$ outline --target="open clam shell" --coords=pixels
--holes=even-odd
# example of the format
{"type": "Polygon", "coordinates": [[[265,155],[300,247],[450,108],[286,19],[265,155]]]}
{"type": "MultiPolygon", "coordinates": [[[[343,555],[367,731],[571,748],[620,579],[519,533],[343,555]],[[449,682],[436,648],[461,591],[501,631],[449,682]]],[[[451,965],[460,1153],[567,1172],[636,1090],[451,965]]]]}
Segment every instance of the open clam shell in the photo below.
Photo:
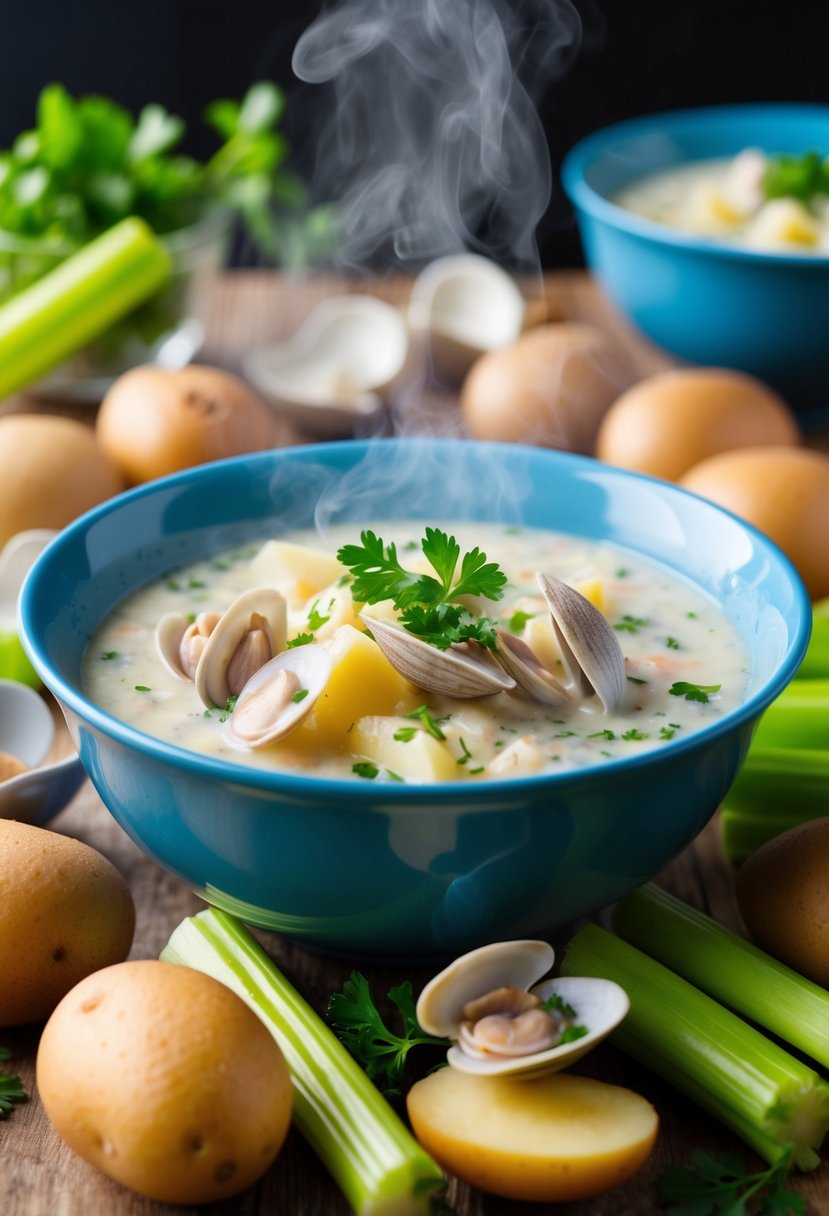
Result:
{"type": "Polygon", "coordinates": [[[426,342],[433,366],[438,376],[451,383],[459,383],[474,361],[484,353],[510,344],[520,336],[524,320],[525,302],[515,282],[510,275],[489,259],[473,254],[461,254],[438,259],[429,264],[416,279],[411,292],[408,313],[410,327],[426,342]]]}
{"type": "Polygon", "coordinates": [[[310,314],[294,337],[285,342],[252,350],[244,362],[244,373],[274,407],[305,429],[321,435],[348,434],[358,420],[375,414],[406,366],[409,345],[406,325],[402,314],[390,304],[372,297],[353,294],[328,298],[310,314]]]}
{"type": "Polygon", "coordinates": [[[495,943],[475,950],[459,958],[426,985],[416,1005],[417,1020],[426,1032],[454,1040],[446,1056],[450,1066],[474,1075],[531,1077],[561,1070],[573,1063],[598,1044],[621,1022],[630,1007],[627,995],[621,987],[611,981],[586,977],[569,977],[539,981],[552,965],[555,953],[547,943],[531,940],[495,943]],[[497,1055],[470,1048],[462,1033],[463,1009],[471,1002],[500,987],[507,985],[533,994],[543,1002],[555,994],[575,1011],[574,1024],[587,1029],[580,1038],[522,1056],[497,1055]]]}
{"type": "Polygon", "coordinates": [[[537,573],[536,578],[550,610],[562,660],[576,690],[584,696],[597,695],[607,714],[621,708],[627,687],[623,654],[616,635],[601,613],[588,599],[566,583],[542,573],[537,573]]]}
{"type": "Polygon", "coordinates": [[[280,653],[257,671],[244,687],[227,722],[225,734],[229,743],[241,748],[255,748],[276,742],[294,730],[310,712],[326,686],[332,667],[331,655],[322,645],[310,643],[280,653]]]}
{"type": "Polygon", "coordinates": [[[241,594],[225,611],[208,638],[195,672],[195,682],[197,693],[206,706],[224,706],[229,697],[239,694],[249,678],[251,661],[244,662],[242,672],[234,669],[242,657],[240,649],[248,634],[262,635],[261,662],[256,661],[256,666],[262,666],[285,648],[287,637],[287,605],[283,594],[271,588],[255,588],[241,594]]]}
{"type": "MultiPolygon", "coordinates": [[[[182,643],[187,632],[195,623],[190,617],[182,613],[172,612],[162,617],[157,626],[155,636],[156,650],[165,667],[174,675],[180,679],[192,682],[194,676],[184,669],[182,657],[182,643]]],[[[215,625],[220,614],[203,614],[196,618],[209,623],[200,627],[199,632],[206,642],[209,632],[215,625]]]]}
{"type": "Polygon", "coordinates": [[[542,704],[559,707],[569,703],[571,699],[567,689],[543,665],[532,650],[525,642],[501,629],[496,630],[498,641],[497,658],[502,667],[513,677],[518,685],[533,699],[542,704]]]}
{"type": "Polygon", "coordinates": [[[463,699],[492,695],[515,688],[515,680],[486,656],[486,652],[480,646],[465,652],[454,646],[446,650],[439,650],[399,627],[362,612],[359,616],[369,629],[378,645],[392,666],[409,681],[425,691],[463,699]]]}

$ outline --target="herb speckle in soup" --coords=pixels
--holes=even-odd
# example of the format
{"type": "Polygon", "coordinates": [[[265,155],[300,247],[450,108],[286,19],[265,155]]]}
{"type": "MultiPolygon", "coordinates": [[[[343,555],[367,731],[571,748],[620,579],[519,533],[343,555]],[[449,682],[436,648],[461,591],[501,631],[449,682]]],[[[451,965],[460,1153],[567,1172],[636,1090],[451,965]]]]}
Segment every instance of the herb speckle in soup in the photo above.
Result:
{"type": "Polygon", "coordinates": [[[206,560],[169,574],[129,597],[110,616],[87,648],[83,681],[90,698],[119,719],[184,748],[243,764],[322,777],[378,782],[478,781],[560,772],[664,748],[736,707],[744,699],[749,673],[748,654],[718,606],[671,572],[610,545],[538,530],[466,523],[433,527],[396,523],[359,533],[351,524],[332,528],[324,540],[310,532],[206,560]]]}

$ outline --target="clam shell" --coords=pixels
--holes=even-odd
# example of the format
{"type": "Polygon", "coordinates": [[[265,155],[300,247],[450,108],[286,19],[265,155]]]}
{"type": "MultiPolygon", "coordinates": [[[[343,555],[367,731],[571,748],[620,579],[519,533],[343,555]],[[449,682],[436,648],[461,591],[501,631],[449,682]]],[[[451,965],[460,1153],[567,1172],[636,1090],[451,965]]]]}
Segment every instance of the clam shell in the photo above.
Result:
{"type": "Polygon", "coordinates": [[[185,614],[172,612],[162,617],[157,626],[155,636],[156,650],[165,667],[178,678],[190,682],[190,678],[186,674],[180,665],[179,656],[181,642],[190,622],[185,614]]]}
{"type": "Polygon", "coordinates": [[[429,1034],[456,1039],[459,1031],[464,1005],[500,986],[511,986],[528,990],[550,970],[555,960],[555,953],[549,944],[538,940],[526,939],[494,943],[476,949],[456,959],[425,986],[417,1002],[416,1012],[419,1023],[429,1034]]]}
{"type": "Polygon", "coordinates": [[[461,1071],[482,1076],[511,1075],[529,1078],[559,1071],[573,1064],[599,1044],[625,1017],[629,1008],[629,1000],[624,990],[613,981],[589,977],[560,977],[536,985],[530,990],[543,1001],[556,993],[576,1011],[576,1024],[587,1026],[588,1033],[579,1039],[525,1057],[503,1058],[472,1055],[453,1044],[447,1054],[448,1063],[461,1071]]]}
{"type": "MultiPolygon", "coordinates": [[[[441,651],[402,629],[365,613],[361,613],[360,618],[366,625],[391,665],[412,683],[423,690],[461,699],[486,696],[513,689],[516,682],[510,675],[486,657],[478,658],[453,648],[441,651]]],[[[481,649],[482,657],[487,653],[481,649]]]]}
{"type": "Polygon", "coordinates": [[[563,662],[577,690],[586,696],[596,693],[606,713],[614,712],[622,705],[627,687],[623,654],[616,635],[600,612],[589,600],[567,584],[542,573],[537,573],[536,578],[550,610],[563,662]]]}
{"type": "Polygon", "coordinates": [[[555,706],[561,706],[570,702],[570,697],[566,688],[540,662],[530,647],[520,639],[501,629],[497,630],[498,643],[497,658],[502,667],[514,678],[517,684],[535,700],[540,703],[555,706]]]}
{"type": "Polygon", "coordinates": [[[303,646],[283,651],[263,666],[253,675],[239,695],[225,726],[225,737],[233,746],[248,749],[276,742],[294,730],[310,712],[326,686],[333,664],[330,654],[322,645],[311,643],[303,646]],[[236,730],[252,698],[259,695],[274,678],[282,671],[288,671],[297,675],[301,689],[307,693],[300,701],[289,700],[280,710],[277,716],[257,730],[240,735],[236,730]]]}
{"type": "Polygon", "coordinates": [[[275,655],[284,649],[287,638],[287,604],[281,593],[271,588],[255,588],[241,594],[226,610],[208,639],[195,673],[195,684],[198,695],[207,707],[224,706],[231,694],[227,681],[227,670],[234,655],[248,628],[251,614],[256,613],[266,620],[272,636],[272,650],[275,655]]]}

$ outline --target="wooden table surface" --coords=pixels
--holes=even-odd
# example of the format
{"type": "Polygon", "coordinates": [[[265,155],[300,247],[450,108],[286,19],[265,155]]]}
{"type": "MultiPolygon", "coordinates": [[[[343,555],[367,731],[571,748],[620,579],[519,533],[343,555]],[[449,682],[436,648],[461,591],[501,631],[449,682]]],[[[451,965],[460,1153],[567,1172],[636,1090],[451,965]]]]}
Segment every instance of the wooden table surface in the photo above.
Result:
{"type": "MultiPolygon", "coordinates": [[[[4,1216],[164,1216],[183,1210],[150,1202],[114,1184],[71,1153],[53,1131],[38,1102],[34,1079],[37,1027],[3,1032],[0,1042],[13,1050],[14,1059],[2,1067],[20,1073],[31,1098],[0,1125],[0,1213],[4,1216]]],[[[492,1198],[450,1181],[447,1201],[455,1216],[515,1216],[548,1210],[560,1216],[650,1216],[660,1210],[655,1182],[666,1163],[686,1161],[694,1147],[738,1153],[752,1167],[763,1165],[711,1117],[635,1063],[605,1044],[579,1066],[580,1071],[634,1088],[655,1104],[661,1119],[660,1137],[650,1161],[628,1185],[586,1201],[553,1205],[525,1205],[492,1198]]],[[[262,271],[226,275],[206,299],[208,336],[203,359],[233,368],[248,345],[292,332],[304,314],[319,299],[350,286],[337,280],[290,281],[262,271]]],[[[180,920],[203,907],[200,900],[141,853],[110,817],[88,782],[72,803],[50,826],[93,845],[117,865],[130,885],[138,913],[132,958],[155,958],[180,920]]],[[[347,1216],[348,1206],[297,1132],[292,1131],[280,1156],[260,1183],[235,1199],[208,1208],[216,1216],[347,1216]]],[[[680,897],[732,927],[739,927],[730,866],[722,859],[716,818],[690,847],[656,879],[680,897]]],[[[624,345],[640,376],[670,365],[668,360],[635,336],[611,310],[586,274],[575,271],[549,276],[546,286],[550,316],[596,322],[624,345]]],[[[340,988],[351,968],[307,953],[273,935],[261,934],[261,940],[283,970],[318,1009],[323,1010],[330,993],[340,988]]],[[[400,416],[409,430],[459,432],[455,400],[425,384],[409,395],[400,416]]],[[[813,1214],[829,1213],[829,1165],[795,1179],[794,1186],[808,1198],[813,1214]]],[[[418,990],[429,975],[415,971],[393,972],[363,968],[379,992],[408,976],[418,990]]],[[[370,289],[400,303],[408,290],[406,282],[390,280],[370,289]]],[[[2,411],[70,412],[20,398],[7,403],[2,411]]],[[[570,929],[551,938],[559,953],[570,936],[570,929]]],[[[304,438],[285,427],[283,442],[299,442],[304,438]]]]}

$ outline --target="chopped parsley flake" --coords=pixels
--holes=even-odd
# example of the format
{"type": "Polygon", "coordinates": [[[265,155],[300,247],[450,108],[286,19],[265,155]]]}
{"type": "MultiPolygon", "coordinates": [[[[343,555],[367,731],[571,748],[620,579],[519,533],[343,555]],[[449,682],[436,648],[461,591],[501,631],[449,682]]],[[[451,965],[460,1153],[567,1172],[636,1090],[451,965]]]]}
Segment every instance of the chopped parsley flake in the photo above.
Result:
{"type": "Polygon", "coordinates": [[[427,732],[435,738],[439,740],[445,740],[446,736],[442,731],[439,724],[447,721],[450,715],[435,718],[430,709],[427,705],[422,705],[405,716],[409,718],[417,718],[422,721],[427,732]]]}
{"type": "Polygon", "coordinates": [[[301,633],[286,642],[286,648],[293,648],[305,645],[315,641],[315,635],[312,633],[301,633]]]}
{"type": "Polygon", "coordinates": [[[666,639],[666,645],[669,649],[676,650],[681,649],[680,644],[674,637],[668,636],[666,639]]]}
{"type": "Polygon", "coordinates": [[[484,766],[479,766],[468,770],[468,775],[475,775],[480,773],[484,771],[484,766]]]}
{"type": "Polygon", "coordinates": [[[300,689],[292,695],[291,700],[294,703],[300,703],[308,696],[309,690],[305,688],[300,689]]]}
{"type": "Polygon", "coordinates": [[[110,661],[116,659],[118,656],[118,652],[113,650],[104,652],[100,655],[101,661],[110,661]]]}
{"type": "Polygon", "coordinates": [[[606,728],[588,735],[588,738],[601,738],[612,741],[616,739],[616,734],[611,730],[606,728]]]}
{"type": "Polygon", "coordinates": [[[628,614],[624,614],[621,621],[614,624],[613,627],[616,631],[627,632],[634,634],[641,628],[647,626],[650,622],[645,618],[639,618],[628,614]]]}
{"type": "Polygon", "coordinates": [[[142,693],[150,692],[151,688],[149,686],[141,685],[135,685],[134,688],[135,691],[142,693]]]}
{"type": "Polygon", "coordinates": [[[403,782],[403,778],[398,774],[392,770],[387,768],[386,773],[390,780],[401,783],[403,782]]]}
{"type": "Polygon", "coordinates": [[[457,761],[457,765],[465,765],[469,760],[473,758],[472,754],[469,750],[463,738],[459,736],[458,742],[462,750],[462,755],[457,761]]]}
{"type": "Polygon", "coordinates": [[[516,610],[507,621],[507,627],[511,633],[516,634],[522,631],[527,622],[535,617],[538,614],[516,610]]]}
{"type": "Polygon", "coordinates": [[[639,685],[643,685],[647,683],[645,679],[627,675],[626,678],[631,683],[639,685]]]}
{"type": "Polygon", "coordinates": [[[634,741],[643,740],[648,737],[647,733],[638,730],[634,728],[632,728],[622,734],[622,739],[628,741],[634,741]]]}
{"type": "Polygon", "coordinates": [[[556,733],[555,738],[560,738],[575,737],[578,733],[570,729],[559,732],[556,733]]]}
{"type": "Polygon", "coordinates": [[[675,729],[664,726],[660,728],[659,735],[660,739],[669,740],[675,736],[675,729]]]}
{"type": "Polygon", "coordinates": [[[316,631],[323,625],[330,620],[330,615],[331,607],[334,601],[330,601],[328,607],[328,615],[322,615],[318,610],[319,600],[316,600],[312,606],[308,614],[308,624],[311,631],[316,631]]]}
{"type": "Polygon", "coordinates": [[[418,727],[413,726],[411,727],[402,727],[395,731],[393,735],[393,740],[405,743],[409,742],[420,732],[418,727]]]}
{"type": "Polygon", "coordinates": [[[686,700],[707,703],[709,699],[709,694],[719,692],[721,684],[703,686],[692,682],[679,681],[672,684],[669,690],[670,695],[685,697],[686,700]]]}
{"type": "Polygon", "coordinates": [[[206,583],[200,579],[190,578],[187,585],[189,589],[203,589],[206,587],[206,583]]]}
{"type": "Polygon", "coordinates": [[[379,770],[377,766],[371,762],[357,762],[352,767],[352,772],[359,777],[369,780],[373,780],[378,776],[379,770]]]}

